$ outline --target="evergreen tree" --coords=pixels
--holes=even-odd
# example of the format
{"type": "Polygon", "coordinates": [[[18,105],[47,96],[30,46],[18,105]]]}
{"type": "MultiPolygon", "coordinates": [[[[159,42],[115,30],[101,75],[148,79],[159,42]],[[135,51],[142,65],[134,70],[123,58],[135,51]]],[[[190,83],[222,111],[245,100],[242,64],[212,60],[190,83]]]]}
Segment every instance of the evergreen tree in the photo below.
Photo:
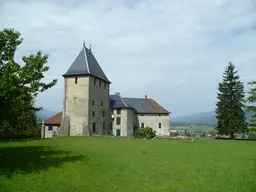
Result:
{"type": "Polygon", "coordinates": [[[248,101],[249,105],[247,106],[247,110],[250,111],[254,112],[254,114],[250,120],[251,125],[255,128],[256,128],[256,81],[252,81],[254,82],[249,82],[249,84],[253,86],[249,91],[248,94],[249,92],[248,101]]]}
{"type": "Polygon", "coordinates": [[[57,81],[56,79],[49,83],[43,83],[42,80],[44,77],[43,73],[47,71],[49,67],[44,65],[47,63],[48,55],[43,55],[40,51],[27,57],[25,55],[22,59],[24,63],[23,66],[17,63],[14,58],[17,47],[21,44],[23,40],[20,36],[20,33],[12,29],[5,29],[0,32],[0,138],[31,137],[36,130],[37,124],[35,112],[41,109],[34,106],[34,99],[38,93],[46,90],[55,85],[57,81]]]}
{"type": "Polygon", "coordinates": [[[235,70],[235,66],[230,61],[227,67],[226,65],[223,77],[223,81],[219,85],[219,90],[217,98],[218,99],[216,111],[216,116],[218,123],[216,129],[219,134],[229,135],[233,139],[235,133],[245,133],[247,130],[247,126],[245,120],[244,103],[244,99],[245,95],[243,83],[239,80],[239,76],[235,70]]]}

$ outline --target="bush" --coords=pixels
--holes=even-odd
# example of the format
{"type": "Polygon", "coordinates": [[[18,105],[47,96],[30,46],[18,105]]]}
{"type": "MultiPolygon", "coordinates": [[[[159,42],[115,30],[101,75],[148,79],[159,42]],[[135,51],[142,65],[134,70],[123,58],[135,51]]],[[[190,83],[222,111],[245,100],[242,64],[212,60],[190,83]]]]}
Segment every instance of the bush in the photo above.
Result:
{"type": "Polygon", "coordinates": [[[135,130],[134,137],[137,138],[145,138],[150,139],[155,137],[156,136],[156,132],[157,131],[153,130],[154,129],[150,127],[147,127],[143,128],[136,128],[135,130]]]}
{"type": "Polygon", "coordinates": [[[192,133],[187,131],[186,130],[184,135],[188,137],[191,137],[192,135],[192,133]]]}
{"type": "Polygon", "coordinates": [[[171,137],[175,137],[179,135],[179,133],[177,132],[170,132],[170,134],[169,134],[171,137]]]}

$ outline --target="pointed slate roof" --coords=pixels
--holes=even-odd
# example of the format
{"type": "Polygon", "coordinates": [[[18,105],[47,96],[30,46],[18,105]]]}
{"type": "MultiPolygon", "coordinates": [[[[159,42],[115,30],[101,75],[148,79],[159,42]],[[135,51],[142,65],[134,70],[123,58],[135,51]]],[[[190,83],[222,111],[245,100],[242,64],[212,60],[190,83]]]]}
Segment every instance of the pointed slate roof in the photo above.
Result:
{"type": "Polygon", "coordinates": [[[101,68],[99,64],[93,54],[91,50],[91,49],[86,48],[84,44],[82,49],[68,70],[63,76],[64,77],[72,76],[91,75],[99,78],[109,83],[111,83],[110,82],[101,68]]]}

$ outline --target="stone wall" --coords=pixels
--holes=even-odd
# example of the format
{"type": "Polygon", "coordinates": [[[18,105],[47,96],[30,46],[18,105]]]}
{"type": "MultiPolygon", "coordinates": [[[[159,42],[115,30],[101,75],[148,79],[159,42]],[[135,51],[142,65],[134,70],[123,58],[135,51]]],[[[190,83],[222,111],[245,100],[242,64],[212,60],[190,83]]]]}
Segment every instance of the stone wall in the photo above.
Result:
{"type": "Polygon", "coordinates": [[[109,104],[109,84],[106,82],[98,78],[90,76],[89,79],[89,126],[92,133],[93,134],[101,134],[107,129],[109,129],[109,125],[111,121],[110,119],[109,104]],[[95,122],[95,128],[93,131],[93,125],[95,122]]]}
{"type": "Polygon", "coordinates": [[[59,127],[61,126],[55,125],[44,125],[44,133],[42,130],[42,136],[40,137],[45,138],[51,138],[59,135],[59,127]],[[49,130],[49,127],[53,128],[51,129],[53,130],[49,130]]]}
{"type": "Polygon", "coordinates": [[[169,114],[138,114],[139,127],[141,127],[141,123],[144,123],[144,127],[149,126],[147,127],[152,127],[157,133],[157,135],[169,135],[170,122],[169,121],[169,114]],[[158,123],[161,123],[161,128],[158,127],[158,123]]]}
{"type": "Polygon", "coordinates": [[[117,129],[120,129],[120,136],[126,136],[131,137],[133,134],[134,110],[129,108],[125,108],[121,109],[121,114],[117,114],[117,109],[114,109],[113,112],[114,116],[115,116],[112,127],[113,127],[113,134],[115,137],[117,133],[117,129]],[[121,124],[119,125],[117,125],[117,118],[120,117],[121,119],[121,124]]]}
{"type": "Polygon", "coordinates": [[[69,118],[70,122],[70,131],[69,135],[72,136],[81,135],[85,135],[85,133],[88,133],[88,117],[89,109],[88,111],[89,93],[89,77],[71,77],[67,77],[65,81],[66,85],[65,102],[64,100],[65,106],[64,110],[65,108],[64,114],[69,118]],[[77,82],[75,79],[77,78],[77,82]]]}

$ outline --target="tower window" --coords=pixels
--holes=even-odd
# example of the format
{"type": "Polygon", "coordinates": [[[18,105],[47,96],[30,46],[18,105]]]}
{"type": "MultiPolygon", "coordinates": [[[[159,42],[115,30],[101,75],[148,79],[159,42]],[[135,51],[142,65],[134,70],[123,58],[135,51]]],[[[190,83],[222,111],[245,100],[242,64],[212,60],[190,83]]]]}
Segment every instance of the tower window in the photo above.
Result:
{"type": "Polygon", "coordinates": [[[96,131],[96,123],[91,124],[93,125],[93,127],[92,131],[95,135],[96,131]]]}
{"type": "Polygon", "coordinates": [[[77,76],[76,78],[75,76],[75,84],[77,84],[78,80],[77,76]]]}
{"type": "Polygon", "coordinates": [[[93,118],[95,115],[94,110],[92,113],[93,118]]]}
{"type": "Polygon", "coordinates": [[[93,106],[95,103],[93,99],[92,104],[93,106]]]}
{"type": "Polygon", "coordinates": [[[103,106],[103,102],[101,100],[101,106],[103,106]]]}
{"type": "Polygon", "coordinates": [[[104,111],[102,111],[102,117],[106,116],[104,115],[104,111]]]}
{"type": "Polygon", "coordinates": [[[158,128],[161,128],[161,124],[162,125],[160,121],[158,124],[158,128]]]}
{"type": "Polygon", "coordinates": [[[77,99],[76,95],[73,99],[75,104],[77,104],[78,97],[77,99]]]}

